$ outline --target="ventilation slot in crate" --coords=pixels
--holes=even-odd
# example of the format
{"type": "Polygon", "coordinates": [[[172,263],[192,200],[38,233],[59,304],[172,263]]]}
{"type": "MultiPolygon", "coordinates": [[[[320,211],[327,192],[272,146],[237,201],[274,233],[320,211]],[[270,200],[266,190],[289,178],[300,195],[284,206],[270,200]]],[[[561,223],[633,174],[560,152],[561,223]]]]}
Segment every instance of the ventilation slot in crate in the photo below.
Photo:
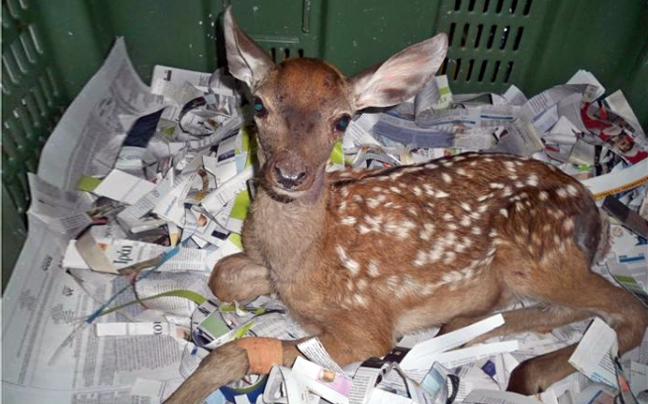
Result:
{"type": "Polygon", "coordinates": [[[270,50],[270,57],[274,62],[279,63],[286,59],[299,57],[298,58],[304,57],[304,50],[300,48],[299,49],[295,49],[288,47],[271,47],[270,50]]]}
{"type": "Polygon", "coordinates": [[[535,0],[454,0],[454,4],[450,9],[456,12],[463,11],[471,12],[494,13],[498,14],[505,13],[525,16],[529,14],[532,4],[535,0]]]}
{"type": "Polygon", "coordinates": [[[18,213],[24,214],[29,206],[28,172],[36,172],[40,152],[62,112],[63,101],[56,78],[51,66],[52,61],[45,52],[39,29],[32,20],[35,15],[29,0],[2,0],[2,25],[3,37],[1,86],[3,97],[2,142],[2,154],[3,164],[2,175],[3,187],[18,213]]]}
{"type": "Polygon", "coordinates": [[[471,84],[480,83],[493,85],[510,83],[516,68],[515,56],[524,46],[526,33],[524,24],[532,10],[534,0],[447,0],[445,8],[448,12],[445,18],[449,42],[448,56],[442,65],[441,73],[447,74],[451,82],[471,84]]]}

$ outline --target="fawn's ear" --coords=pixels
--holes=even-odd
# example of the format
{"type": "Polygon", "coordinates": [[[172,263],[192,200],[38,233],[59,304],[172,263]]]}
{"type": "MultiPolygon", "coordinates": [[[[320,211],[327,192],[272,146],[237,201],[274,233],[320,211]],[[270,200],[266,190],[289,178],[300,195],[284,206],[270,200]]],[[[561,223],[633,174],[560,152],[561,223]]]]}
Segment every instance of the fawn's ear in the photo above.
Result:
{"type": "Polygon", "coordinates": [[[224,32],[228,65],[231,74],[238,79],[248,84],[248,85],[253,92],[260,83],[275,66],[274,62],[270,59],[263,49],[258,45],[244,32],[237,25],[233,18],[230,5],[225,12],[224,19],[224,32]]]}
{"type": "Polygon", "coordinates": [[[349,79],[353,89],[356,110],[360,110],[369,107],[386,107],[395,105],[408,99],[420,92],[435,74],[446,56],[448,41],[446,34],[442,33],[427,40],[413,45],[399,52],[380,65],[369,69],[349,79]]]}

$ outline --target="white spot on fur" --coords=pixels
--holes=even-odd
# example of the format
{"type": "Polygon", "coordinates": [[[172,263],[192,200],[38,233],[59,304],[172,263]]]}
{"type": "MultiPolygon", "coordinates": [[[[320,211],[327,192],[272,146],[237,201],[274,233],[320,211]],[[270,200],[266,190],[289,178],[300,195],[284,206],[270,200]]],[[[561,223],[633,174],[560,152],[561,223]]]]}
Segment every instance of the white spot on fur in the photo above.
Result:
{"type": "Polygon", "coordinates": [[[449,194],[443,191],[437,191],[434,196],[437,198],[445,198],[449,196],[449,194]]]}
{"type": "Polygon", "coordinates": [[[398,194],[402,194],[402,191],[398,188],[394,186],[391,186],[389,189],[390,191],[398,194]]]}
{"type": "Polygon", "coordinates": [[[538,185],[538,178],[536,174],[531,174],[527,179],[527,184],[528,186],[532,186],[534,187],[538,185]]]}
{"type": "Polygon", "coordinates": [[[355,217],[351,216],[348,216],[341,219],[341,224],[347,226],[353,226],[355,223],[356,225],[357,220],[355,217]]]}
{"type": "Polygon", "coordinates": [[[468,177],[469,176],[467,172],[462,168],[458,168],[457,170],[456,168],[456,173],[459,175],[468,177]]]}
{"type": "Polygon", "coordinates": [[[380,204],[380,203],[377,199],[373,198],[368,198],[366,203],[369,208],[373,209],[377,208],[380,204]]]}
{"type": "Polygon", "coordinates": [[[378,267],[378,265],[375,261],[371,260],[370,259],[368,266],[368,275],[373,278],[375,278],[379,276],[380,275],[378,267]]]}
{"type": "Polygon", "coordinates": [[[438,287],[437,285],[433,284],[426,284],[421,290],[421,295],[426,296],[428,296],[434,293],[434,292],[438,287]]]}
{"type": "Polygon", "coordinates": [[[499,210],[500,214],[506,218],[508,218],[509,214],[508,216],[508,211],[505,209],[503,208],[499,210]]]}
{"type": "Polygon", "coordinates": [[[359,203],[362,203],[364,199],[363,198],[361,195],[357,194],[356,194],[352,196],[352,201],[359,203]]]}
{"type": "Polygon", "coordinates": [[[447,265],[451,264],[456,258],[456,253],[453,251],[449,251],[445,254],[446,256],[443,261],[444,264],[447,265]]]}
{"type": "Polygon", "coordinates": [[[441,259],[442,256],[445,250],[443,243],[439,242],[437,242],[434,247],[430,252],[428,258],[429,256],[430,263],[432,263],[436,262],[441,259]]]}
{"type": "Polygon", "coordinates": [[[394,234],[397,238],[402,240],[408,238],[410,230],[417,226],[413,222],[406,220],[398,222],[389,222],[384,225],[385,231],[389,233],[394,234]]]}
{"type": "Polygon", "coordinates": [[[423,228],[419,233],[419,237],[425,241],[429,241],[433,233],[435,228],[434,224],[430,223],[424,223],[423,228]]]}
{"type": "Polygon", "coordinates": [[[549,212],[555,219],[560,220],[564,217],[564,214],[562,210],[552,210],[549,212]]]}
{"type": "Polygon", "coordinates": [[[426,264],[427,262],[427,254],[425,251],[419,250],[417,253],[416,258],[413,262],[414,267],[415,266],[420,267],[426,264]]]}
{"type": "Polygon", "coordinates": [[[386,281],[389,288],[393,290],[396,290],[399,286],[400,281],[398,276],[394,275],[392,275],[388,277],[386,281]]]}
{"type": "Polygon", "coordinates": [[[547,201],[549,198],[549,194],[545,191],[541,191],[538,195],[539,200],[542,201],[547,201]]]}
{"type": "Polygon", "coordinates": [[[452,221],[454,220],[454,216],[450,213],[445,213],[442,217],[443,220],[446,221],[452,221]]]}
{"type": "Polygon", "coordinates": [[[419,165],[415,166],[410,166],[402,169],[403,172],[408,173],[412,173],[419,172],[423,170],[423,167],[419,165]]]}
{"type": "Polygon", "coordinates": [[[353,298],[356,304],[363,306],[366,306],[367,304],[366,300],[365,299],[362,295],[358,294],[354,294],[353,298]]]}
{"type": "Polygon", "coordinates": [[[398,171],[393,173],[392,174],[388,176],[393,180],[397,180],[405,174],[406,173],[402,171],[398,171]]]}
{"type": "Polygon", "coordinates": [[[380,231],[380,227],[382,222],[382,217],[378,216],[378,217],[365,216],[365,220],[366,222],[370,227],[371,231],[378,232],[380,231]]]}
{"type": "Polygon", "coordinates": [[[498,183],[490,183],[489,186],[492,189],[502,189],[506,186],[504,184],[498,183]]]}
{"type": "Polygon", "coordinates": [[[470,205],[465,202],[461,202],[460,205],[461,208],[468,212],[470,212],[472,209],[470,205]]]}
{"type": "Polygon", "coordinates": [[[450,246],[454,244],[457,239],[456,233],[450,232],[446,234],[444,239],[443,240],[445,246],[450,246]]]}
{"type": "Polygon", "coordinates": [[[572,217],[568,218],[563,222],[563,227],[565,231],[572,231],[574,228],[574,221],[572,217]]]}
{"type": "Polygon", "coordinates": [[[350,258],[342,246],[338,245],[336,247],[336,251],[340,260],[345,268],[350,271],[352,276],[356,276],[360,270],[360,266],[358,262],[350,258]]]}
{"type": "Polygon", "coordinates": [[[442,173],[442,177],[443,181],[449,184],[452,182],[452,179],[450,175],[446,173],[442,173]]]}
{"type": "Polygon", "coordinates": [[[566,198],[568,195],[567,190],[563,188],[558,188],[560,189],[556,190],[556,194],[561,198],[566,198]]]}
{"type": "Polygon", "coordinates": [[[464,227],[468,227],[471,225],[472,221],[470,217],[471,216],[465,215],[467,216],[463,216],[460,222],[460,224],[464,227]]]}
{"type": "Polygon", "coordinates": [[[450,271],[452,272],[448,272],[443,275],[442,279],[444,283],[449,283],[461,281],[463,278],[462,274],[458,271],[450,271]]]}
{"type": "Polygon", "coordinates": [[[476,220],[479,220],[481,217],[481,213],[478,212],[478,211],[474,211],[470,213],[469,212],[469,216],[473,219],[476,220]]]}
{"type": "Polygon", "coordinates": [[[368,283],[367,282],[365,279],[360,279],[357,284],[357,288],[361,291],[363,291],[366,287],[368,283]]]}
{"type": "Polygon", "coordinates": [[[418,197],[422,195],[422,191],[420,187],[418,186],[414,186],[412,189],[414,195],[418,197]]]}
{"type": "Polygon", "coordinates": [[[566,189],[567,193],[572,196],[574,197],[578,195],[579,194],[578,189],[573,185],[571,184],[566,187],[566,189]]]}

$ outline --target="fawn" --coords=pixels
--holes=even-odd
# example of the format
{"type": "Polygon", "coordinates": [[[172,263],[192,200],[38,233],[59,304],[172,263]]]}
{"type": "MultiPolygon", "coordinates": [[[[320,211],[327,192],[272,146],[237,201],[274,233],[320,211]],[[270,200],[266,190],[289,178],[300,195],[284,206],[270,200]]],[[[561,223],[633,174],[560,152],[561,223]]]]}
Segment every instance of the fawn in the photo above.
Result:
{"type": "MultiPolygon", "coordinates": [[[[371,107],[389,107],[412,97],[432,78],[446,55],[447,39],[444,33],[405,49],[382,64],[347,79],[336,68],[322,61],[308,58],[290,59],[277,64],[234,23],[230,10],[226,11],[224,25],[229,71],[251,89],[260,145],[265,159],[258,175],[259,189],[243,228],[244,252],[221,259],[213,270],[209,287],[223,301],[243,300],[264,294],[277,293],[295,318],[319,339],[340,366],[389,353],[398,335],[435,325],[451,329],[474,321],[521,298],[537,301],[539,305],[503,313],[506,323],[483,338],[524,331],[545,331],[575,321],[599,315],[617,331],[621,353],[638,345],[648,324],[648,311],[632,296],[589,270],[602,238],[603,220],[586,187],[554,167],[534,160],[506,155],[468,153],[417,165],[367,171],[325,172],[328,156],[356,111],[371,107]]],[[[266,373],[274,363],[290,366],[298,354],[295,342],[248,337],[223,346],[213,351],[167,402],[198,403],[216,388],[251,373],[266,373]]],[[[573,346],[525,361],[511,375],[508,390],[528,394],[539,392],[575,371],[568,363],[573,346]]]]}

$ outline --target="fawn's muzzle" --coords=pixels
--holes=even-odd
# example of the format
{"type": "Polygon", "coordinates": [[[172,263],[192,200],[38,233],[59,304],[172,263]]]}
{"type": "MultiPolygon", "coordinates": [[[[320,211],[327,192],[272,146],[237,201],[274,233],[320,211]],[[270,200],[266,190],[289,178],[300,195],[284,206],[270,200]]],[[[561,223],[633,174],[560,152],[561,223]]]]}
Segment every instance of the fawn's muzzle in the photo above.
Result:
{"type": "Polygon", "coordinates": [[[307,169],[303,163],[293,157],[288,157],[290,158],[279,159],[275,162],[270,173],[272,182],[287,191],[298,191],[303,190],[308,187],[307,181],[308,179],[307,169]]]}

